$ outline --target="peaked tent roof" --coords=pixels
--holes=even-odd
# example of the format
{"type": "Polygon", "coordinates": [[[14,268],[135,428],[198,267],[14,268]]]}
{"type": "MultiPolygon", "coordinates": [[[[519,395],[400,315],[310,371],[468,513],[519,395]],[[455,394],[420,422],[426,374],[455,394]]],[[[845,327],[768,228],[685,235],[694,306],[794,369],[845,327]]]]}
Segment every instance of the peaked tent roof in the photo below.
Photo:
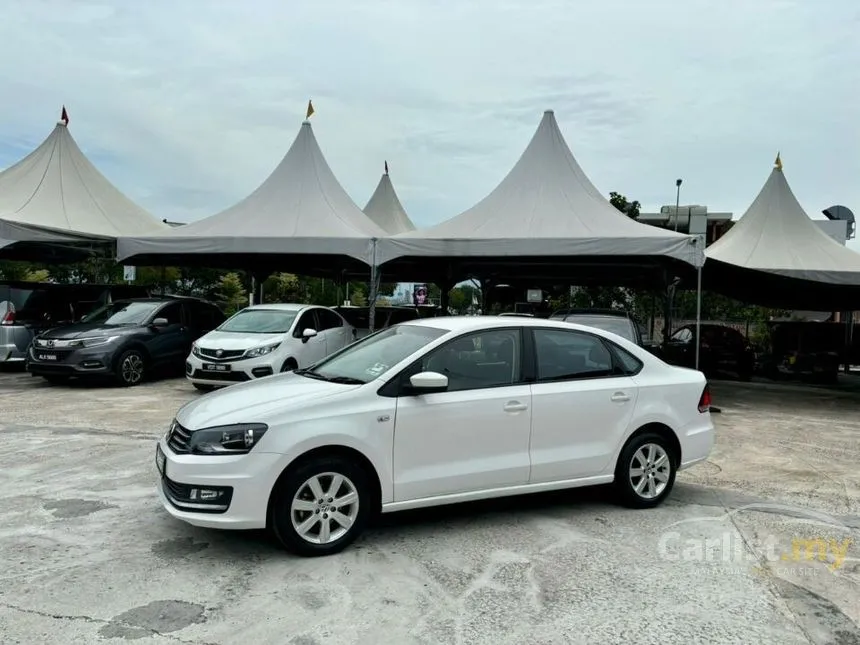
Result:
{"type": "Polygon", "coordinates": [[[208,266],[272,267],[284,271],[286,256],[305,256],[301,266],[308,268],[309,256],[316,256],[319,263],[331,263],[324,256],[345,256],[369,265],[373,259],[373,240],[387,234],[369,219],[351,199],[333,174],[320,149],[309,122],[304,121],[293,143],[279,164],[265,181],[246,198],[222,212],[154,236],[121,238],[118,242],[118,259],[142,263],[151,262],[162,264],[171,258],[208,266]]]}
{"type": "Polygon", "coordinates": [[[860,255],[834,240],[811,220],[794,195],[781,168],[775,167],[754,201],[735,225],[716,242],[706,249],[707,267],[703,273],[706,287],[746,301],[787,308],[817,310],[837,310],[848,307],[849,301],[860,307],[860,255]]]}
{"type": "Polygon", "coordinates": [[[394,235],[415,230],[415,226],[410,220],[397,195],[390,179],[387,170],[382,176],[374,192],[363,211],[371,220],[390,235],[394,235]]]}
{"type": "Polygon", "coordinates": [[[130,200],[107,180],[84,155],[69,132],[66,124],[60,121],[41,145],[23,159],[0,173],[0,221],[34,231],[67,233],[94,238],[113,238],[123,235],[135,235],[155,233],[166,228],[164,224],[130,200]]]}
{"type": "Polygon", "coordinates": [[[532,139],[512,170],[490,194],[475,206],[451,219],[429,228],[401,234],[379,242],[377,253],[380,263],[404,257],[555,257],[576,260],[576,256],[601,257],[622,257],[663,256],[691,264],[701,261],[701,254],[696,252],[694,238],[636,222],[612,206],[590,181],[574,158],[561,133],[552,111],[546,111],[532,139]]]}

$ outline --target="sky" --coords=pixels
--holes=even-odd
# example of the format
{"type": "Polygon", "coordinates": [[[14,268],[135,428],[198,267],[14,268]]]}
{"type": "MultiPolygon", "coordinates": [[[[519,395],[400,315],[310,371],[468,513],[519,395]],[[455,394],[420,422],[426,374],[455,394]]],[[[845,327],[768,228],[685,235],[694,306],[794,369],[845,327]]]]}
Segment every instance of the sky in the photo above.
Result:
{"type": "Polygon", "coordinates": [[[375,188],[386,160],[400,200],[417,226],[430,226],[469,208],[491,191],[517,161],[546,109],[553,109],[569,147],[591,180],[605,195],[614,190],[641,202],[646,212],[675,202],[675,180],[682,177],[681,204],[706,204],[709,210],[743,214],[767,178],[778,150],[793,191],[813,218],[833,204],[844,204],[860,215],[860,7],[856,0],[604,0],[600,2],[531,0],[360,0],[294,1],[152,0],[142,3],[101,0],[0,0],[0,169],[24,157],[50,133],[64,104],[70,116],[70,131],[90,160],[120,189],[159,218],[189,222],[225,209],[252,192],[273,170],[297,135],[309,98],[314,102],[313,130],[329,164],[353,200],[363,208],[375,188]]]}

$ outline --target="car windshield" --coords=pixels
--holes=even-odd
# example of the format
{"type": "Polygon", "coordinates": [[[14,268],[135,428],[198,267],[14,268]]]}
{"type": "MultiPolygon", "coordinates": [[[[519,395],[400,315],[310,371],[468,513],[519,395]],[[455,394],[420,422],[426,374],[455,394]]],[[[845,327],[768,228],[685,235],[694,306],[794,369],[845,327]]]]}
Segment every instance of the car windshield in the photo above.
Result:
{"type": "Polygon", "coordinates": [[[288,333],[296,317],[299,312],[273,309],[246,309],[237,313],[216,329],[220,332],[272,334],[279,333],[288,333]]]}
{"type": "Polygon", "coordinates": [[[89,323],[101,323],[109,325],[139,325],[145,323],[158,308],[162,306],[163,302],[116,301],[102,306],[82,317],[81,321],[89,323]]]}
{"type": "Polygon", "coordinates": [[[633,326],[627,318],[620,317],[606,316],[576,315],[569,315],[564,319],[565,321],[592,327],[605,331],[616,334],[632,342],[636,342],[633,326]]]}
{"type": "Polygon", "coordinates": [[[299,370],[298,373],[313,378],[345,383],[365,383],[380,377],[396,365],[423,347],[447,333],[446,330],[420,325],[400,324],[377,332],[357,342],[306,370],[299,370]]]}

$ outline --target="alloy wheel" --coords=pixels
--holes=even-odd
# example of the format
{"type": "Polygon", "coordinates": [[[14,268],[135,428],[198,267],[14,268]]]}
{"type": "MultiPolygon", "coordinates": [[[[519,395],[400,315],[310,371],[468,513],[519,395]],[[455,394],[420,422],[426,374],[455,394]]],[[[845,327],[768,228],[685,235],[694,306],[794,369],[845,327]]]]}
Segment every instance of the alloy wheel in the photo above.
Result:
{"type": "Polygon", "coordinates": [[[634,454],[629,466],[629,477],[632,488],[636,494],[644,499],[654,499],[662,494],[670,480],[672,464],[669,455],[660,445],[653,443],[648,443],[641,446],[634,454]]]}
{"type": "Polygon", "coordinates": [[[135,353],[131,353],[124,358],[121,365],[121,372],[123,381],[131,385],[139,383],[142,379],[144,371],[144,363],[142,357],[135,353]]]}
{"type": "Polygon", "coordinates": [[[356,486],[347,476],[333,472],[327,472],[312,476],[299,487],[291,503],[290,514],[293,528],[298,536],[309,543],[323,545],[335,542],[347,534],[355,522],[359,511],[359,495],[356,486]]]}

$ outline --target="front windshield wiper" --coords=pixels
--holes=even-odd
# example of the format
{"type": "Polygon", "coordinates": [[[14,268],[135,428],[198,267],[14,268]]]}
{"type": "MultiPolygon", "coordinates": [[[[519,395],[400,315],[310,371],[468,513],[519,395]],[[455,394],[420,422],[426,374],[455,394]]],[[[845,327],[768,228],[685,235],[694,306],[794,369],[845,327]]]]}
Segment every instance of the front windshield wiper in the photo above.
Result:
{"type": "Polygon", "coordinates": [[[357,378],[346,376],[334,376],[328,377],[318,373],[308,368],[304,368],[302,369],[294,370],[294,373],[311,378],[339,384],[365,384],[366,381],[357,378]]]}

